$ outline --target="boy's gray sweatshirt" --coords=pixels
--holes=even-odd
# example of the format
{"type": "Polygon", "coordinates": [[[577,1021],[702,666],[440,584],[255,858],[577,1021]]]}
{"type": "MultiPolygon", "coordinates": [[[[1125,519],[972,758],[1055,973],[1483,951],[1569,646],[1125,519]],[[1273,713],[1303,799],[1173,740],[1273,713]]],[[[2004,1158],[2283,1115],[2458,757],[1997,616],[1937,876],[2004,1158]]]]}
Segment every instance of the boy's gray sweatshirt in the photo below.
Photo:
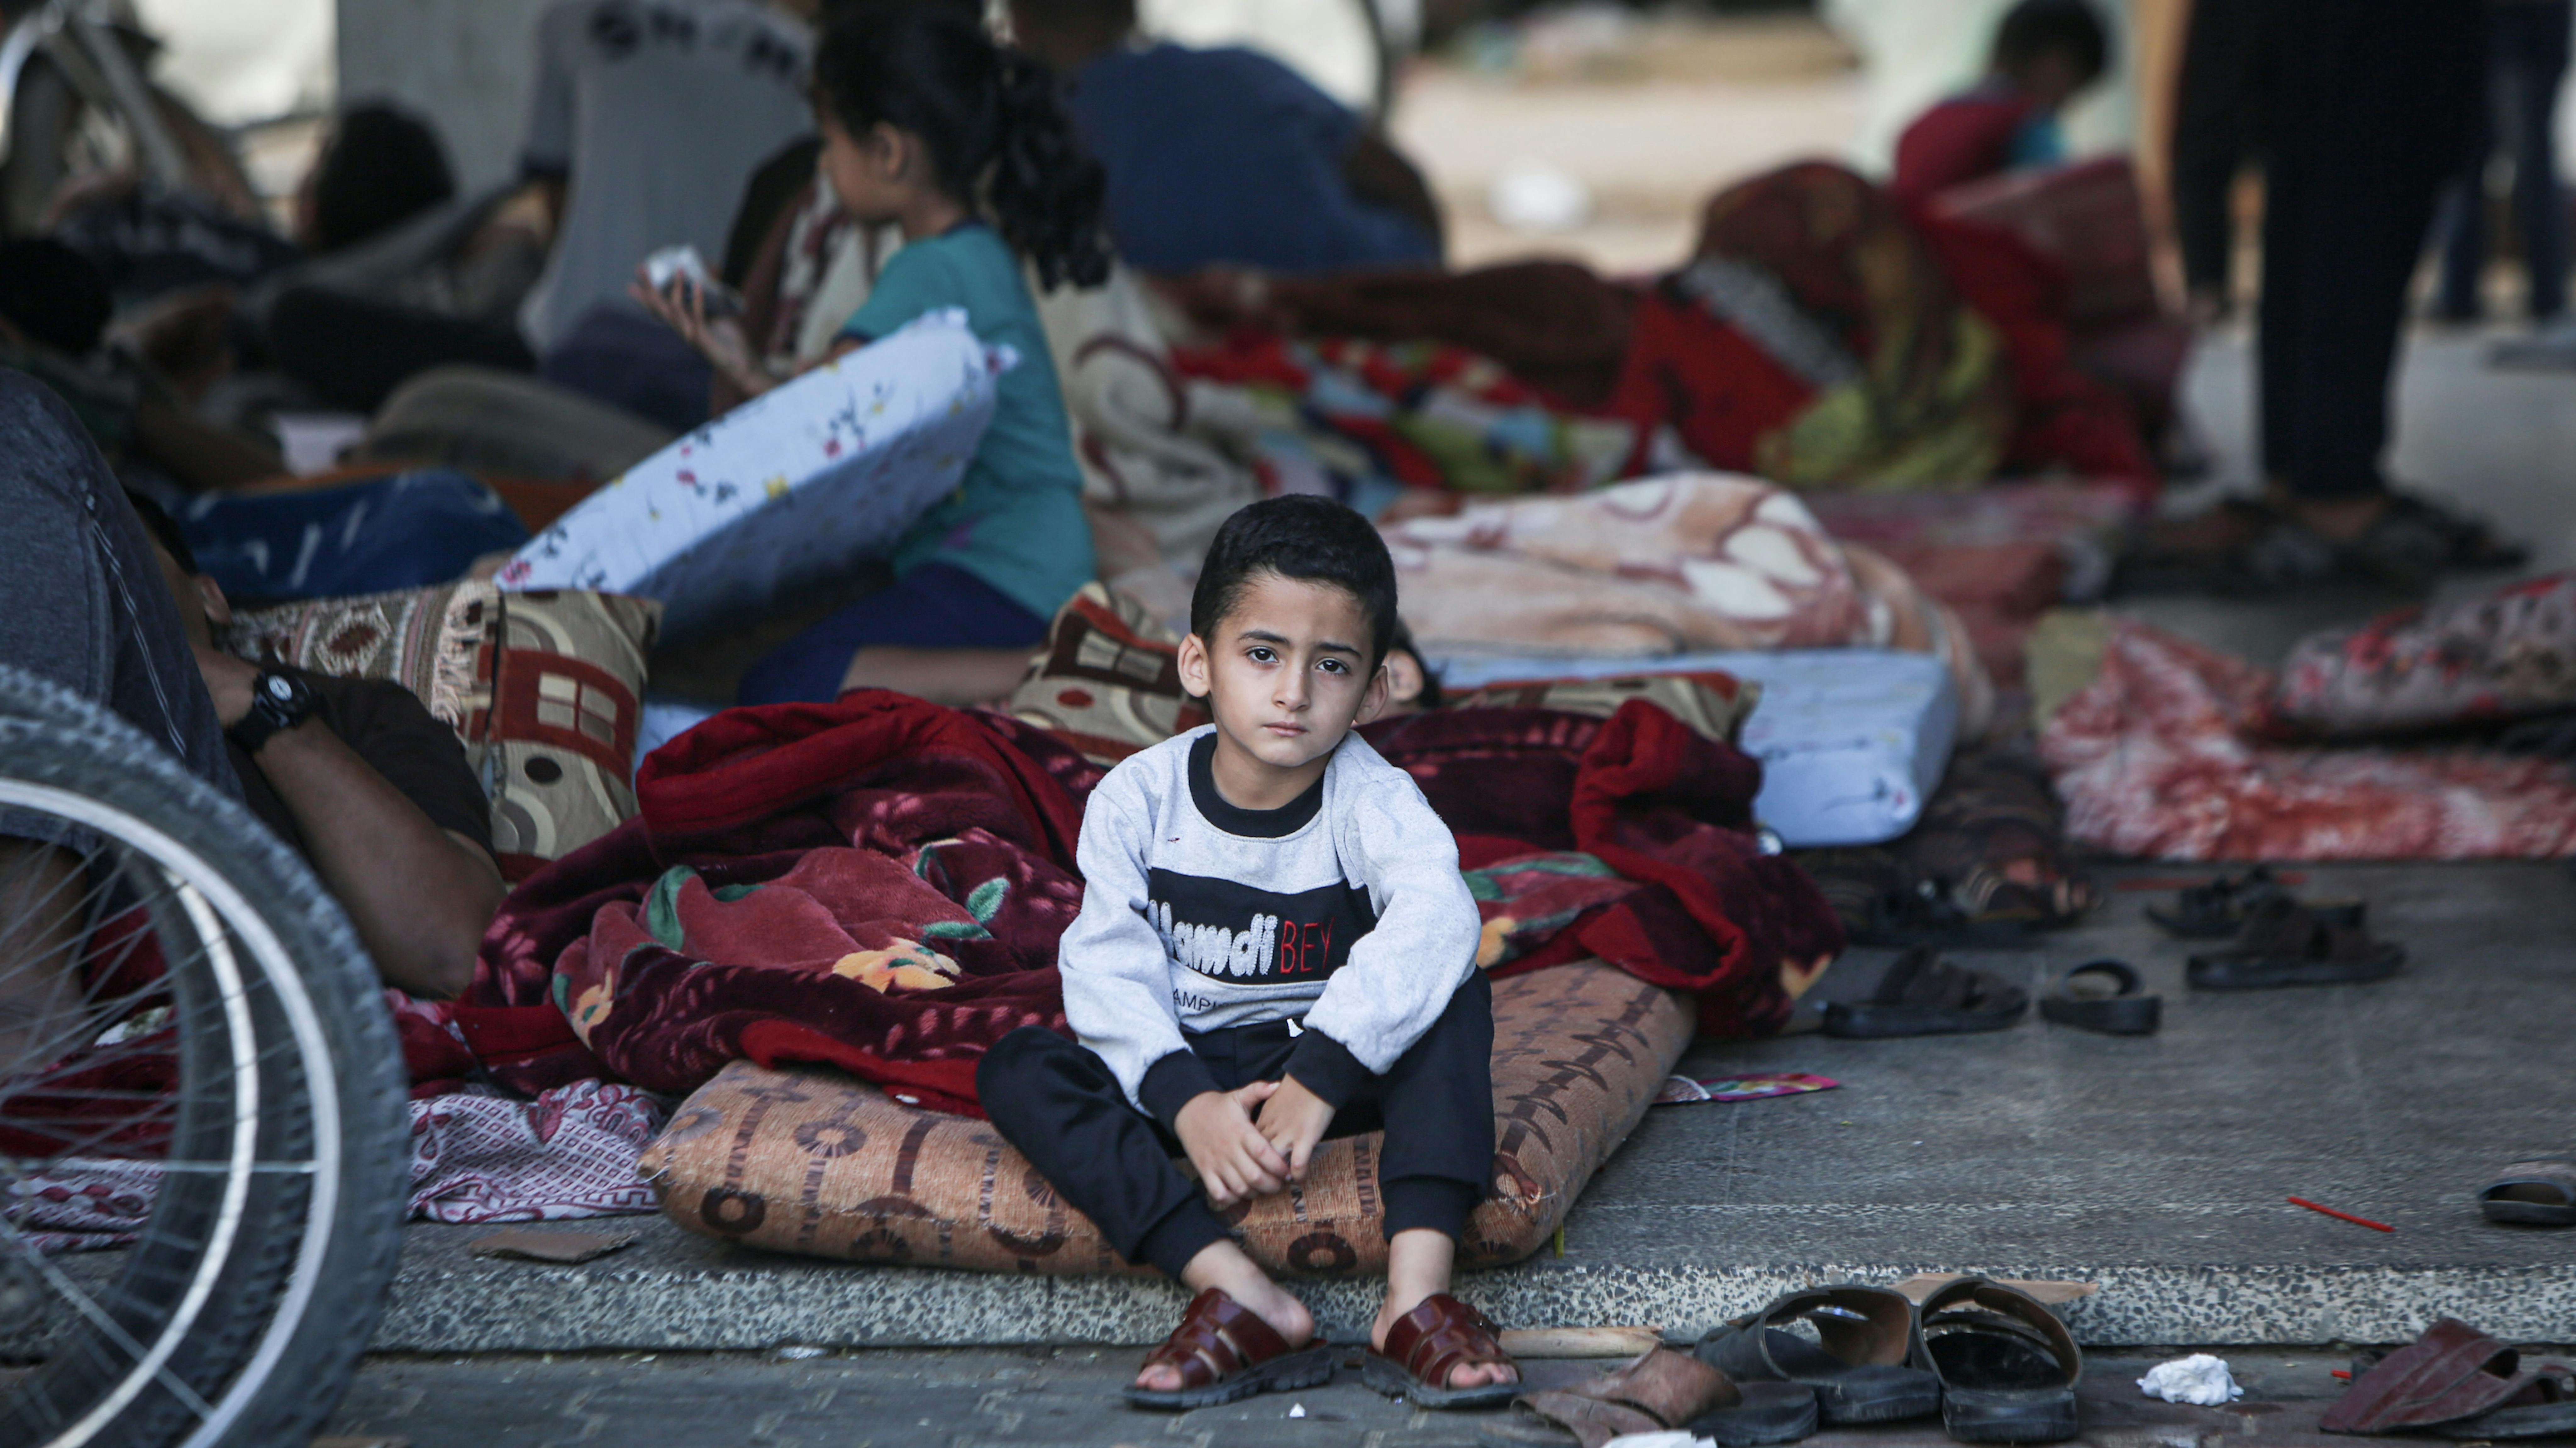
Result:
{"type": "Polygon", "coordinates": [[[1456,842],[1409,775],[1389,764],[1355,733],[1344,737],[1319,780],[1295,802],[1268,812],[1239,809],[1221,798],[1212,779],[1214,727],[1206,726],[1135,754],[1111,770],[1089,797],[1077,852],[1086,885],[1083,907],[1060,941],[1059,958],[1067,1018],[1082,1042],[1104,1060],[1131,1101],[1168,1125],[1191,1097],[1216,1087],[1213,1076],[1185,1044],[1183,1033],[1286,1020],[1299,1035],[1286,1071],[1338,1108],[1368,1076],[1381,1075],[1427,1031],[1474,968],[1481,927],[1477,907],[1460,874],[1456,842]]]}

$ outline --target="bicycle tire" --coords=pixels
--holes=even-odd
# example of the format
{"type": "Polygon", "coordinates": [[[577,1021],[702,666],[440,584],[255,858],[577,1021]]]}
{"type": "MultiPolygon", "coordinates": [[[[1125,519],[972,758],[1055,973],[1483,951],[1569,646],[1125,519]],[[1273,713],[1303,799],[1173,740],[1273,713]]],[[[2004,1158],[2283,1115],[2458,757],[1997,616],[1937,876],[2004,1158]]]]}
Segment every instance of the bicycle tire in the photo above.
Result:
{"type": "Polygon", "coordinates": [[[190,775],[145,736],[86,700],[0,665],[0,806],[52,815],[99,839],[113,838],[190,888],[211,948],[169,961],[181,1079],[210,1070],[234,1084],[233,1112],[197,1110],[184,1089],[167,1159],[191,1164],[207,1140],[251,1141],[261,1161],[310,1162],[305,1171],[267,1170],[236,1153],[225,1172],[168,1170],[139,1241],[125,1251],[111,1287],[92,1298],[93,1317],[78,1318],[42,1364],[0,1404],[0,1444],[72,1448],[279,1448],[304,1444],[347,1386],[381,1309],[399,1251],[407,1159],[402,1058],[370,962],[343,913],[302,862],[239,805],[190,775]],[[168,1330],[151,1339],[127,1326],[157,1315],[168,1330]],[[236,979],[227,996],[212,973],[228,968],[236,979]]]}

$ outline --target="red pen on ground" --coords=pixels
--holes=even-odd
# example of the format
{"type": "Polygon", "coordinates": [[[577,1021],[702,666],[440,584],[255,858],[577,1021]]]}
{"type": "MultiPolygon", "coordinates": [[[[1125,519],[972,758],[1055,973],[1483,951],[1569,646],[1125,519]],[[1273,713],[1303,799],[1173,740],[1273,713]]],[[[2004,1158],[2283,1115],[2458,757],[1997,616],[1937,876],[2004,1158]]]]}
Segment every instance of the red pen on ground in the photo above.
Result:
{"type": "Polygon", "coordinates": [[[2291,1204],[2341,1220],[2383,1232],[2394,1233],[2397,1229],[2389,1225],[2340,1211],[2297,1196],[2290,1196],[2286,1200],[2291,1204]]]}

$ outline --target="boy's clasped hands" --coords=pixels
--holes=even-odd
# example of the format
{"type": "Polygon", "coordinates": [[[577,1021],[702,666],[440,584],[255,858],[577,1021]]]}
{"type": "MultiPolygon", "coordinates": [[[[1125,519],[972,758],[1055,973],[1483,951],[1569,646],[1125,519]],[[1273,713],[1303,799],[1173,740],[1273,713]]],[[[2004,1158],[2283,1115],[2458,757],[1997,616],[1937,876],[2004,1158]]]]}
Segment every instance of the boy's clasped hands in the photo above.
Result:
{"type": "Polygon", "coordinates": [[[1175,1117],[1174,1128],[1210,1200],[1221,1208],[1277,1192],[1290,1182],[1302,1182],[1311,1153],[1330,1125],[1335,1109],[1291,1076],[1277,1081],[1254,1081],[1232,1091],[1205,1091],[1182,1107],[1175,1117]]]}

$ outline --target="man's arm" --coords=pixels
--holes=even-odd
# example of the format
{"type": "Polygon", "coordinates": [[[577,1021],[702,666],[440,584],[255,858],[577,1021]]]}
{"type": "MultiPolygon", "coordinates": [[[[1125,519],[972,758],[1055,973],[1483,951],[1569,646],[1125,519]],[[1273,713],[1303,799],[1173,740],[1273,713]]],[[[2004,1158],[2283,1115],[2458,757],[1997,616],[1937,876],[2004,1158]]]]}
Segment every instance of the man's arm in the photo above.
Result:
{"type": "MultiPolygon", "coordinates": [[[[441,827],[317,717],[269,736],[253,758],[293,817],[320,878],[346,910],[386,983],[421,996],[453,997],[470,984],[481,937],[507,891],[487,851],[441,827]]],[[[228,730],[248,713],[256,666],[202,646],[197,657],[219,717],[228,730]]]]}

